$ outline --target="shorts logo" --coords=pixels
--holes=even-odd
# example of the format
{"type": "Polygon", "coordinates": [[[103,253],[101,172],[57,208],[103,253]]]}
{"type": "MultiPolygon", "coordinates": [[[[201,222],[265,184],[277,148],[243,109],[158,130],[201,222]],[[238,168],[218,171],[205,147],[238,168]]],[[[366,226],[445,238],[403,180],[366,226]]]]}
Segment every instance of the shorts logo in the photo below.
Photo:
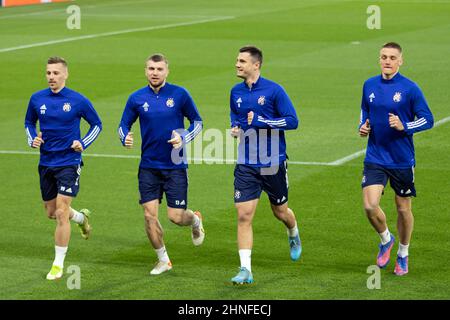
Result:
{"type": "Polygon", "coordinates": [[[69,112],[71,111],[71,107],[70,103],[64,103],[63,107],[63,111],[65,112],[69,112]]]}
{"type": "Polygon", "coordinates": [[[45,104],[41,106],[40,109],[40,114],[44,115],[45,114],[47,109],[45,104]]]}
{"type": "Polygon", "coordinates": [[[73,192],[71,188],[67,188],[66,190],[66,187],[62,186],[61,186],[60,190],[64,192],[71,193],[73,192]]]}
{"type": "Polygon", "coordinates": [[[362,178],[362,183],[364,184],[366,182],[366,178],[365,174],[362,178]]]}
{"type": "Polygon", "coordinates": [[[280,203],[286,200],[286,198],[284,195],[281,200],[279,199],[277,199],[277,203],[280,203]]]}
{"type": "Polygon", "coordinates": [[[174,107],[174,99],[172,98],[168,98],[166,102],[166,106],[170,108],[174,107]]]}
{"type": "Polygon", "coordinates": [[[401,100],[401,94],[400,92],[396,92],[394,96],[393,97],[393,101],[396,102],[400,102],[401,100]]]}
{"type": "Polygon", "coordinates": [[[147,112],[149,108],[149,105],[146,101],[142,106],[145,112],[147,112]]]}
{"type": "Polygon", "coordinates": [[[263,105],[265,104],[265,96],[260,96],[258,100],[258,104],[262,106],[263,105]]]}
{"type": "Polygon", "coordinates": [[[177,205],[185,205],[185,203],[186,205],[185,200],[179,201],[180,200],[176,200],[175,203],[177,205]]]}
{"type": "Polygon", "coordinates": [[[238,190],[236,190],[235,193],[234,197],[236,198],[234,199],[240,199],[241,195],[241,192],[238,190]]]}

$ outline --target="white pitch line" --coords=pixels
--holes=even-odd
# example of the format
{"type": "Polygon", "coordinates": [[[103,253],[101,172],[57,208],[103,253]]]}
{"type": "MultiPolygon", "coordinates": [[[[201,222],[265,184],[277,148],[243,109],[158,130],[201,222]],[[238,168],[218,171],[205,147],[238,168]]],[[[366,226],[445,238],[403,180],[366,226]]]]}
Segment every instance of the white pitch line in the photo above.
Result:
{"type": "MultiPolygon", "coordinates": [[[[232,159],[225,159],[203,158],[188,158],[188,163],[196,162],[213,163],[224,164],[222,163],[231,164],[236,163],[236,160],[232,159]]],[[[141,155],[124,155],[102,154],[97,154],[83,153],[83,157],[93,157],[112,158],[141,159],[141,155]]],[[[28,151],[1,150],[0,150],[0,154],[11,154],[34,155],[39,156],[40,152],[28,151]]],[[[322,162],[307,162],[293,161],[289,161],[289,164],[308,165],[328,165],[328,163],[322,162]]]]}
{"type": "Polygon", "coordinates": [[[359,151],[342,158],[341,158],[329,163],[328,164],[332,166],[338,166],[348,162],[352,160],[357,158],[362,155],[365,154],[366,150],[367,149],[363,149],[359,151]]]}
{"type": "Polygon", "coordinates": [[[157,30],[170,28],[200,24],[218,21],[228,20],[236,18],[233,16],[225,16],[223,17],[219,17],[208,19],[189,21],[191,22],[184,22],[171,24],[159,25],[147,27],[128,29],[110,32],[100,33],[81,36],[61,39],[18,46],[14,47],[0,49],[0,53],[13,51],[49,45],[69,42],[88,39],[118,35],[137,32],[157,30]]]}

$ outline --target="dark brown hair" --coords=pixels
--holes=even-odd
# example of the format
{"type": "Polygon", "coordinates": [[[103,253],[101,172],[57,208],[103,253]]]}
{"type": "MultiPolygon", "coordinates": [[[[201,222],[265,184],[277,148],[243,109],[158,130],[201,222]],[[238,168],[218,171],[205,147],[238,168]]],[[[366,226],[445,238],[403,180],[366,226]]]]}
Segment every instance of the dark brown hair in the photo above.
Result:
{"type": "Polygon", "coordinates": [[[169,62],[167,59],[163,54],[158,53],[150,56],[146,59],[146,65],[148,61],[159,62],[164,61],[168,66],[169,62]]]}
{"type": "Polygon", "coordinates": [[[254,46],[249,45],[241,48],[240,47],[239,53],[248,52],[252,58],[260,63],[260,66],[262,66],[263,60],[263,56],[262,51],[258,48],[254,46]]]}
{"type": "Polygon", "coordinates": [[[382,47],[383,48],[392,48],[397,49],[401,54],[402,52],[402,48],[398,43],[394,42],[387,42],[389,43],[385,43],[382,47]]]}

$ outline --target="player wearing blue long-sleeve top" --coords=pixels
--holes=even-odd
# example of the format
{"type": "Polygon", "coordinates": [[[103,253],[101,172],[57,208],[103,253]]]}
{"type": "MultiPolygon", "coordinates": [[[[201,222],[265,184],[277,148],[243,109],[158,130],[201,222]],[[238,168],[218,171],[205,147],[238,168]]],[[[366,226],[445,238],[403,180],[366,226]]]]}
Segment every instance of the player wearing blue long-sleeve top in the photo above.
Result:
{"type": "Polygon", "coordinates": [[[247,46],[240,49],[236,62],[237,76],[245,80],[232,88],[230,96],[230,108],[231,134],[235,137],[239,137],[238,161],[234,173],[234,196],[238,217],[238,244],[241,267],[239,273],[230,280],[234,283],[243,284],[254,282],[251,270],[251,252],[253,244],[252,222],[260,196],[263,190],[268,194],[274,216],[283,222],[287,228],[291,259],[295,261],[300,258],[301,250],[301,244],[295,215],[288,205],[287,155],[284,131],[296,129],[299,121],[294,107],[286,92],[280,85],[261,76],[262,54],[261,50],[253,46],[247,46]]]}
{"type": "Polygon", "coordinates": [[[379,234],[381,239],[377,261],[378,266],[382,268],[386,267],[390,260],[390,253],[396,238],[389,232],[385,215],[379,205],[381,197],[388,180],[395,193],[395,199],[398,216],[399,247],[394,271],[398,275],[408,274],[408,251],[414,222],[411,197],[416,196],[414,181],[415,155],[413,141],[413,133],[432,128],[434,119],[422,92],[416,84],[399,73],[399,68],[403,63],[401,46],[392,42],[384,45],[380,52],[381,75],[368,79],[364,84],[363,89],[359,130],[360,136],[369,137],[364,165],[364,169],[362,182],[364,207],[370,223],[379,234]]]}
{"type": "Polygon", "coordinates": [[[82,95],[66,87],[65,83],[68,77],[68,70],[66,61],[60,57],[50,57],[47,62],[46,75],[49,88],[37,92],[31,96],[25,119],[25,129],[29,146],[40,149],[39,174],[42,198],[49,218],[57,220],[55,236],[55,259],[51,270],[47,276],[47,280],[54,280],[62,277],[64,260],[67,250],[70,237],[70,226],[69,219],[78,224],[83,238],[88,239],[91,229],[89,222],[90,211],[82,208],[79,212],[70,207],[72,200],[78,193],[82,162],[82,152],[93,143],[102,129],[102,123],[97,113],[89,100],[82,95]],[[81,117],[91,125],[88,131],[81,139],[80,126],[81,117]],[[39,122],[39,134],[36,129],[36,122],[39,122]]]}
{"type": "Polygon", "coordinates": [[[144,209],[146,231],[149,240],[155,250],[159,261],[150,273],[155,276],[173,268],[167,252],[163,240],[163,230],[158,218],[159,205],[165,192],[167,201],[167,213],[170,220],[179,226],[192,226],[192,242],[197,246],[202,244],[205,236],[201,213],[187,209],[187,192],[188,186],[187,165],[182,146],[192,141],[202,131],[202,120],[192,98],[186,89],[166,82],[169,71],[167,58],[160,54],[151,55],[146,61],[145,72],[149,84],[130,95],[126,104],[118,130],[119,137],[123,145],[128,148],[132,148],[134,141],[133,134],[130,130],[134,122],[139,118],[142,142],[140,163],[138,177],[139,182],[140,202],[144,209]],[[184,131],[184,121],[185,117],[191,122],[188,129],[184,131]]]}

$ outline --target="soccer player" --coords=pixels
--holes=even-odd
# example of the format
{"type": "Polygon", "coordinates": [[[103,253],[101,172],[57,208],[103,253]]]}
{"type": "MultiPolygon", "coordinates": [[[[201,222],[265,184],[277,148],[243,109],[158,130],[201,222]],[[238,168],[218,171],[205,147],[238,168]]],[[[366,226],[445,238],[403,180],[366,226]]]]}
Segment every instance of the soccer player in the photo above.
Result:
{"type": "Polygon", "coordinates": [[[400,276],[408,273],[408,252],[414,221],[412,211],[411,198],[416,196],[414,180],[415,155],[413,141],[413,133],[432,128],[434,122],[432,114],[422,92],[416,84],[398,72],[403,62],[401,45],[393,42],[384,44],[380,51],[379,61],[381,68],[381,75],[370,78],[364,83],[362,97],[359,133],[361,137],[369,137],[364,164],[362,183],[362,188],[364,208],[371,225],[379,234],[381,241],[377,258],[377,265],[381,268],[385,268],[390,260],[390,252],[394,245],[395,238],[388,228],[385,215],[379,204],[388,180],[395,193],[395,202],[398,215],[397,222],[399,245],[394,273],[400,276]]]}
{"type": "Polygon", "coordinates": [[[158,261],[149,274],[158,275],[173,268],[163,240],[163,230],[158,218],[158,210],[164,192],[166,196],[168,217],[174,223],[180,226],[191,226],[192,230],[191,236],[194,246],[202,245],[205,236],[201,213],[187,209],[187,191],[188,187],[187,164],[183,147],[195,138],[202,129],[202,120],[192,98],[185,88],[166,82],[169,72],[169,62],[162,54],[154,54],[145,61],[145,74],[149,84],[130,95],[126,104],[118,130],[121,142],[127,148],[132,148],[134,141],[133,132],[130,131],[134,122],[139,118],[142,142],[141,151],[141,158],[138,175],[140,198],[139,203],[143,206],[146,232],[149,240],[156,252],[158,261]],[[184,130],[184,117],[191,121],[188,129],[184,130]]]}
{"type": "Polygon", "coordinates": [[[295,214],[288,206],[287,158],[284,131],[298,128],[298,120],[295,109],[285,90],[277,83],[261,77],[261,67],[263,60],[262,51],[254,46],[245,46],[239,50],[235,66],[238,77],[245,80],[232,88],[230,98],[231,135],[239,138],[238,161],[234,171],[234,197],[238,221],[238,246],[241,267],[237,275],[230,280],[235,284],[248,284],[253,282],[253,278],[251,266],[251,254],[253,243],[252,222],[262,190],[268,194],[272,211],[276,218],[282,222],[287,229],[291,260],[295,261],[300,258],[302,248],[295,214]]]}
{"type": "Polygon", "coordinates": [[[55,244],[55,258],[51,269],[46,278],[52,280],[62,278],[64,261],[67,252],[71,231],[69,219],[78,224],[83,238],[88,240],[91,230],[89,222],[90,211],[86,209],[76,210],[70,207],[72,200],[79,193],[79,180],[83,164],[82,157],[82,152],[93,143],[102,129],[102,123],[91,102],[85,97],[79,93],[66,87],[65,84],[69,74],[66,61],[60,57],[50,57],[47,62],[46,71],[46,76],[49,88],[34,93],[30,99],[25,119],[25,126],[29,147],[40,149],[39,173],[41,194],[47,214],[49,219],[56,219],[55,244]],[[80,121],[82,117],[90,124],[90,128],[84,137],[80,140],[80,121]],[[39,121],[39,134],[36,130],[37,121],[39,121]]]}

